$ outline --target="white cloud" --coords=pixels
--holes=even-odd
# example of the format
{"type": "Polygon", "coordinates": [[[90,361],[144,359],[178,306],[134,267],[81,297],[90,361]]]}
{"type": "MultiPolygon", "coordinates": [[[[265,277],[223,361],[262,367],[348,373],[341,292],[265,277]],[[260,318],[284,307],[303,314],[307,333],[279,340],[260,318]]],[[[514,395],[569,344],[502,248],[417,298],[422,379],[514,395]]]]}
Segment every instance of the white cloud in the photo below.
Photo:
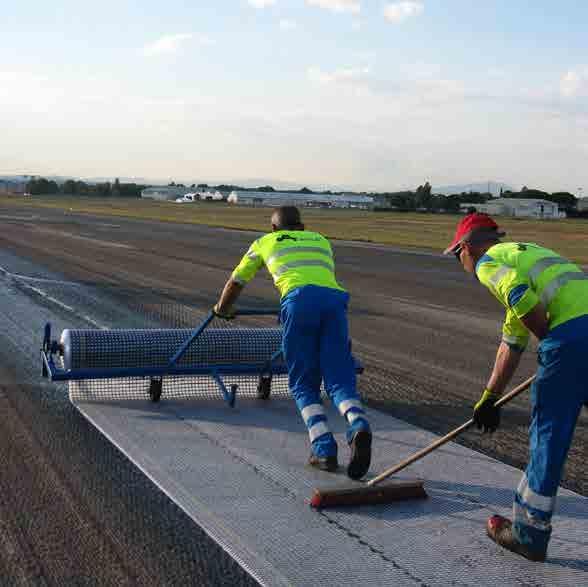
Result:
{"type": "Polygon", "coordinates": [[[588,67],[577,71],[579,70],[570,70],[564,75],[560,81],[560,92],[563,97],[572,98],[585,93],[588,92],[588,67]]]}
{"type": "Polygon", "coordinates": [[[297,27],[297,23],[295,21],[286,19],[281,19],[279,22],[279,26],[281,30],[288,31],[293,30],[297,27]]]}
{"type": "Polygon", "coordinates": [[[264,8],[275,5],[276,4],[276,0],[248,0],[249,4],[254,7],[263,9],[264,8]]]}
{"type": "Polygon", "coordinates": [[[428,69],[423,63],[405,67],[403,75],[396,79],[379,78],[369,66],[337,68],[331,71],[324,70],[317,66],[312,66],[307,69],[307,79],[312,82],[331,87],[348,87],[353,89],[355,94],[369,95],[374,98],[378,97],[384,100],[392,99],[405,102],[414,106],[418,103],[423,106],[437,105],[454,100],[463,100],[471,96],[475,91],[469,88],[461,81],[442,77],[432,64],[428,69]]]}
{"type": "Polygon", "coordinates": [[[151,56],[169,53],[173,53],[177,52],[182,44],[186,41],[192,39],[194,35],[190,33],[181,33],[183,34],[167,35],[163,36],[154,42],[143,47],[142,52],[145,56],[151,56]]]}
{"type": "Polygon", "coordinates": [[[306,0],[306,3],[310,6],[315,6],[340,13],[345,12],[349,12],[353,14],[360,14],[361,6],[359,0],[306,0]]]}
{"type": "Polygon", "coordinates": [[[215,40],[208,36],[203,34],[199,34],[199,35],[194,36],[194,38],[198,44],[203,45],[212,45],[217,44],[215,40]]]}
{"type": "Polygon", "coordinates": [[[418,16],[424,12],[424,3],[417,1],[401,1],[388,4],[384,7],[384,18],[390,22],[397,24],[413,16],[418,16]]]}
{"type": "Polygon", "coordinates": [[[370,74],[370,67],[352,68],[341,68],[331,72],[322,71],[318,66],[313,66],[307,69],[307,77],[312,81],[325,84],[336,83],[355,83],[360,80],[364,79],[370,74]]]}

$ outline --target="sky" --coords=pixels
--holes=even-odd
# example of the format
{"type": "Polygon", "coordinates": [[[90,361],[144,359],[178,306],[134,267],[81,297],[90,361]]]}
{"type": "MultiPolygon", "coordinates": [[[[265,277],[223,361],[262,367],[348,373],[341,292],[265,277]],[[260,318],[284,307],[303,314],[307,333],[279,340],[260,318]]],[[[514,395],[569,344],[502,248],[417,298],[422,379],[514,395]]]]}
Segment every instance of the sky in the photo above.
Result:
{"type": "Polygon", "coordinates": [[[414,187],[428,181],[434,186],[490,180],[588,195],[588,3],[583,0],[211,0],[100,0],[21,0],[3,4],[0,22],[0,174],[19,173],[87,177],[128,177],[211,183],[265,180],[289,185],[387,191],[414,187]]]}

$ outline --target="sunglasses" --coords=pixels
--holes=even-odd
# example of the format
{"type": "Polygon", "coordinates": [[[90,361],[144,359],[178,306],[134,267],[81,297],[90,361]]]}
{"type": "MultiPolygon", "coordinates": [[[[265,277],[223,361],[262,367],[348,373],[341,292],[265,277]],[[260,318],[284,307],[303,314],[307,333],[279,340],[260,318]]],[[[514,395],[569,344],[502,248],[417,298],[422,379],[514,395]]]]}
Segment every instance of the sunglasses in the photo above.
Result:
{"type": "Polygon", "coordinates": [[[458,248],[454,250],[454,254],[456,258],[459,262],[461,262],[461,258],[460,258],[462,251],[462,247],[458,247],[458,248]]]}

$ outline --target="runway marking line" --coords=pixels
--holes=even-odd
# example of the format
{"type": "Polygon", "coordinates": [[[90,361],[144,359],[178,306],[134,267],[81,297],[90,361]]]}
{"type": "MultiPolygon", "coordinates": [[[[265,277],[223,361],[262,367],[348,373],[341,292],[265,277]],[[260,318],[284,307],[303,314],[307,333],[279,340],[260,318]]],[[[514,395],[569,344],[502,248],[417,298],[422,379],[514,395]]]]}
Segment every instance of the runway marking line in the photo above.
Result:
{"type": "MultiPolygon", "coordinates": [[[[91,325],[101,330],[109,330],[109,328],[102,325],[86,314],[80,312],[71,306],[65,303],[37,287],[24,282],[28,279],[33,280],[37,280],[37,278],[31,278],[10,272],[5,268],[0,265],[0,273],[19,282],[20,287],[30,290],[47,301],[67,311],[77,317],[82,319],[91,325]]],[[[52,283],[74,285],[79,286],[80,284],[66,282],[57,280],[44,279],[41,281],[52,283]]]]}
{"type": "Polygon", "coordinates": [[[100,246],[119,248],[131,250],[135,249],[135,247],[127,244],[101,240],[96,238],[78,235],[64,231],[58,231],[35,226],[35,230],[38,232],[50,234],[54,236],[61,236],[74,239],[81,240],[88,243],[100,246]]]}

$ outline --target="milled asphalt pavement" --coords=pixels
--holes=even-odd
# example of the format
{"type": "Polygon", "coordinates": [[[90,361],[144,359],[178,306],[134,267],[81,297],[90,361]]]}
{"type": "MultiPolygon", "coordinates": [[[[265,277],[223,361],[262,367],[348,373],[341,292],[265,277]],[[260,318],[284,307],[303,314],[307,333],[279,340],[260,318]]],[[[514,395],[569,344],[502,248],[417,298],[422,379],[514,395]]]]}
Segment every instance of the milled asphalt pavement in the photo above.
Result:
{"type": "MultiPolygon", "coordinates": [[[[227,277],[255,235],[242,231],[74,214],[51,210],[0,207],[0,283],[3,289],[0,405],[3,413],[2,473],[0,480],[0,578],[8,584],[99,584],[253,584],[252,580],[184,514],[77,413],[61,390],[39,380],[38,348],[44,319],[51,319],[58,326],[92,326],[92,321],[110,326],[139,327],[156,323],[189,327],[193,319],[190,308],[205,310],[214,302],[227,277]]],[[[467,420],[490,371],[499,337],[502,313],[496,301],[451,258],[400,251],[394,248],[334,241],[338,280],[351,292],[350,319],[354,351],[366,367],[359,386],[369,403],[417,426],[443,434],[467,420]]],[[[524,394],[504,410],[502,430],[490,437],[471,431],[459,439],[460,443],[522,469],[527,457],[528,395],[524,394]]],[[[587,496],[586,441],[588,437],[587,410],[580,417],[563,482],[566,487],[587,496]]],[[[277,303],[277,296],[266,273],[246,287],[241,305],[264,306],[277,303]]],[[[528,349],[515,380],[520,382],[534,371],[534,348],[528,349]]]]}

